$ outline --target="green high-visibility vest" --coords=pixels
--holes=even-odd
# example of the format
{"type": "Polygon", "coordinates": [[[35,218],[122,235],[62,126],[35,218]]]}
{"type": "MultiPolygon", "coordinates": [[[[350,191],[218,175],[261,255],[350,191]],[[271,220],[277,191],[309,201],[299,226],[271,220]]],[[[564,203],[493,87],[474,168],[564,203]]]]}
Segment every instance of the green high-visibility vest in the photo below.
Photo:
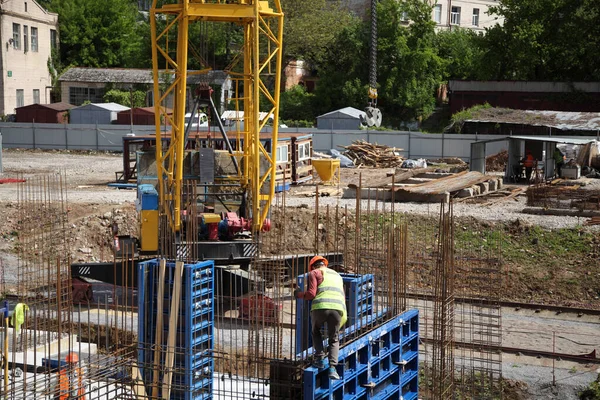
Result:
{"type": "Polygon", "coordinates": [[[344,292],[343,281],[342,277],[335,271],[328,268],[319,268],[323,276],[323,280],[317,289],[317,293],[315,297],[312,301],[311,311],[322,309],[336,310],[342,312],[342,320],[340,326],[344,325],[347,319],[347,315],[344,292]]]}

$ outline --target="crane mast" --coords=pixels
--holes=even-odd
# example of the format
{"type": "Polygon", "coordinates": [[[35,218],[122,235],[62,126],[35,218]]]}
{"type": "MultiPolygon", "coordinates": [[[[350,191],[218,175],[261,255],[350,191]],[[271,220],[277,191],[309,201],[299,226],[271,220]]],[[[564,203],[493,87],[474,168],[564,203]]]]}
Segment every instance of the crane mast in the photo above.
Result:
{"type": "Polygon", "coordinates": [[[209,70],[188,71],[189,38],[189,25],[198,22],[234,23],[242,27],[244,40],[243,48],[227,70],[234,83],[236,94],[231,98],[236,104],[236,109],[244,111],[242,130],[237,132],[237,141],[242,144],[233,155],[241,167],[236,178],[246,190],[249,215],[252,219],[252,231],[258,233],[266,219],[275,191],[276,157],[282,58],[283,14],[279,0],[262,1],[258,0],[180,0],[164,1],[154,0],[150,11],[155,109],[156,143],[156,158],[159,196],[162,213],[167,219],[171,231],[177,233],[181,228],[183,166],[185,143],[185,119],[188,76],[192,74],[205,74],[209,70]],[[268,105],[264,111],[273,116],[273,126],[268,148],[260,141],[260,133],[270,118],[259,119],[261,101],[268,105]],[[170,141],[162,142],[164,132],[161,127],[165,121],[171,128],[170,141]],[[167,111],[167,100],[172,101],[172,116],[167,111]],[[172,39],[176,37],[176,47],[172,45],[172,39]],[[166,64],[164,68],[159,67],[162,62],[166,64]]]}

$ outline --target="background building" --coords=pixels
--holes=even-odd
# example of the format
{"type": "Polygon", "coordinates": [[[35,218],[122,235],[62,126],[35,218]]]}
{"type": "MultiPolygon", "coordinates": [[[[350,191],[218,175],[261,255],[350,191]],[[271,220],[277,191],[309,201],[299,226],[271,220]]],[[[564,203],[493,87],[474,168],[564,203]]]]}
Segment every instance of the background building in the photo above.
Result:
{"type": "Polygon", "coordinates": [[[48,61],[51,55],[51,49],[58,46],[57,24],[59,15],[47,11],[33,0],[22,1],[14,0],[0,3],[0,36],[1,40],[0,53],[0,115],[14,114],[16,108],[32,104],[50,103],[51,77],[48,68],[48,61]]]}
{"type": "Polygon", "coordinates": [[[438,0],[433,9],[432,16],[438,27],[442,29],[452,29],[456,27],[465,28],[479,31],[501,22],[500,18],[494,15],[487,15],[489,7],[498,5],[498,0],[474,0],[470,1],[450,0],[438,0]]]}

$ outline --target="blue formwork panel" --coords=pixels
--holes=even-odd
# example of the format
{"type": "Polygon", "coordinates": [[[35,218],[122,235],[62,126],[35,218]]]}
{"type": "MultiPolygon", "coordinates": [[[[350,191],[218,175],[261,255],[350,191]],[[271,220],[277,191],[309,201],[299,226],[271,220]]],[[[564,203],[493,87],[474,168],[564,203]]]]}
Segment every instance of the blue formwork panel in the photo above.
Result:
{"type": "MultiPolygon", "coordinates": [[[[180,305],[176,330],[176,343],[170,399],[185,400],[212,399],[212,379],[214,368],[212,355],[214,347],[214,264],[212,260],[193,264],[184,264],[180,296],[180,305]]],[[[157,316],[161,312],[163,320],[161,345],[166,348],[169,329],[170,307],[175,277],[175,263],[166,263],[163,304],[162,309],[158,310],[158,259],[138,264],[138,335],[139,339],[138,352],[138,359],[144,381],[148,387],[153,378],[153,363],[157,316]]],[[[165,354],[163,350],[160,362],[164,363],[165,354]]],[[[162,369],[158,380],[162,383],[162,369]]]]}
{"type": "MultiPolygon", "coordinates": [[[[345,327],[355,331],[366,325],[364,323],[368,318],[374,314],[373,303],[374,293],[373,274],[359,275],[342,273],[339,275],[343,278],[348,320],[345,327]]],[[[312,347],[310,308],[311,308],[312,301],[307,301],[297,300],[296,305],[296,349],[298,353],[312,347]]],[[[305,290],[305,282],[308,275],[300,275],[297,279],[297,285],[300,290],[305,290]]]]}
{"type": "Polygon", "coordinates": [[[410,310],[396,317],[341,348],[339,354],[337,370],[341,380],[329,380],[327,373],[327,368],[319,370],[313,367],[306,368],[303,373],[303,399],[308,400],[330,399],[341,400],[359,400],[416,399],[418,395],[418,310],[410,310]]]}

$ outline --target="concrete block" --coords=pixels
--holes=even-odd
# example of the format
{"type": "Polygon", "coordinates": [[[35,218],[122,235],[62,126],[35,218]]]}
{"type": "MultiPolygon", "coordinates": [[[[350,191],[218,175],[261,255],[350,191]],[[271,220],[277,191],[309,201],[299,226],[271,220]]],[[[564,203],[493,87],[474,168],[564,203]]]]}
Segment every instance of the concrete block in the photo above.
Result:
{"type": "Polygon", "coordinates": [[[480,194],[484,194],[488,192],[489,192],[489,186],[488,182],[482,182],[476,185],[480,187],[480,194]]]}
{"type": "Polygon", "coordinates": [[[497,189],[498,180],[494,179],[487,182],[489,186],[489,190],[490,192],[494,192],[498,190],[497,189]]]}
{"type": "Polygon", "coordinates": [[[497,190],[501,190],[503,188],[504,184],[502,179],[498,179],[497,182],[497,190]]]}
{"type": "Polygon", "coordinates": [[[438,194],[429,194],[415,193],[407,191],[402,190],[398,190],[395,194],[395,202],[409,202],[432,203],[438,203],[440,202],[449,203],[450,197],[450,193],[446,192],[438,194]]]}
{"type": "Polygon", "coordinates": [[[455,175],[452,173],[441,173],[429,172],[425,172],[427,173],[422,173],[415,176],[415,178],[435,179],[439,179],[440,178],[455,175]]]}
{"type": "MultiPolygon", "coordinates": [[[[368,199],[384,201],[390,201],[392,198],[391,190],[386,188],[365,188],[361,190],[361,199],[368,199]]],[[[354,188],[344,188],[342,195],[342,198],[356,198],[357,196],[358,190],[354,188]]]]}
{"type": "Polygon", "coordinates": [[[473,195],[473,189],[471,188],[464,188],[456,193],[456,197],[459,198],[472,197],[473,195]]]}
{"type": "Polygon", "coordinates": [[[471,188],[473,191],[473,195],[475,196],[480,194],[481,192],[481,188],[477,185],[472,186],[471,188]]]}

